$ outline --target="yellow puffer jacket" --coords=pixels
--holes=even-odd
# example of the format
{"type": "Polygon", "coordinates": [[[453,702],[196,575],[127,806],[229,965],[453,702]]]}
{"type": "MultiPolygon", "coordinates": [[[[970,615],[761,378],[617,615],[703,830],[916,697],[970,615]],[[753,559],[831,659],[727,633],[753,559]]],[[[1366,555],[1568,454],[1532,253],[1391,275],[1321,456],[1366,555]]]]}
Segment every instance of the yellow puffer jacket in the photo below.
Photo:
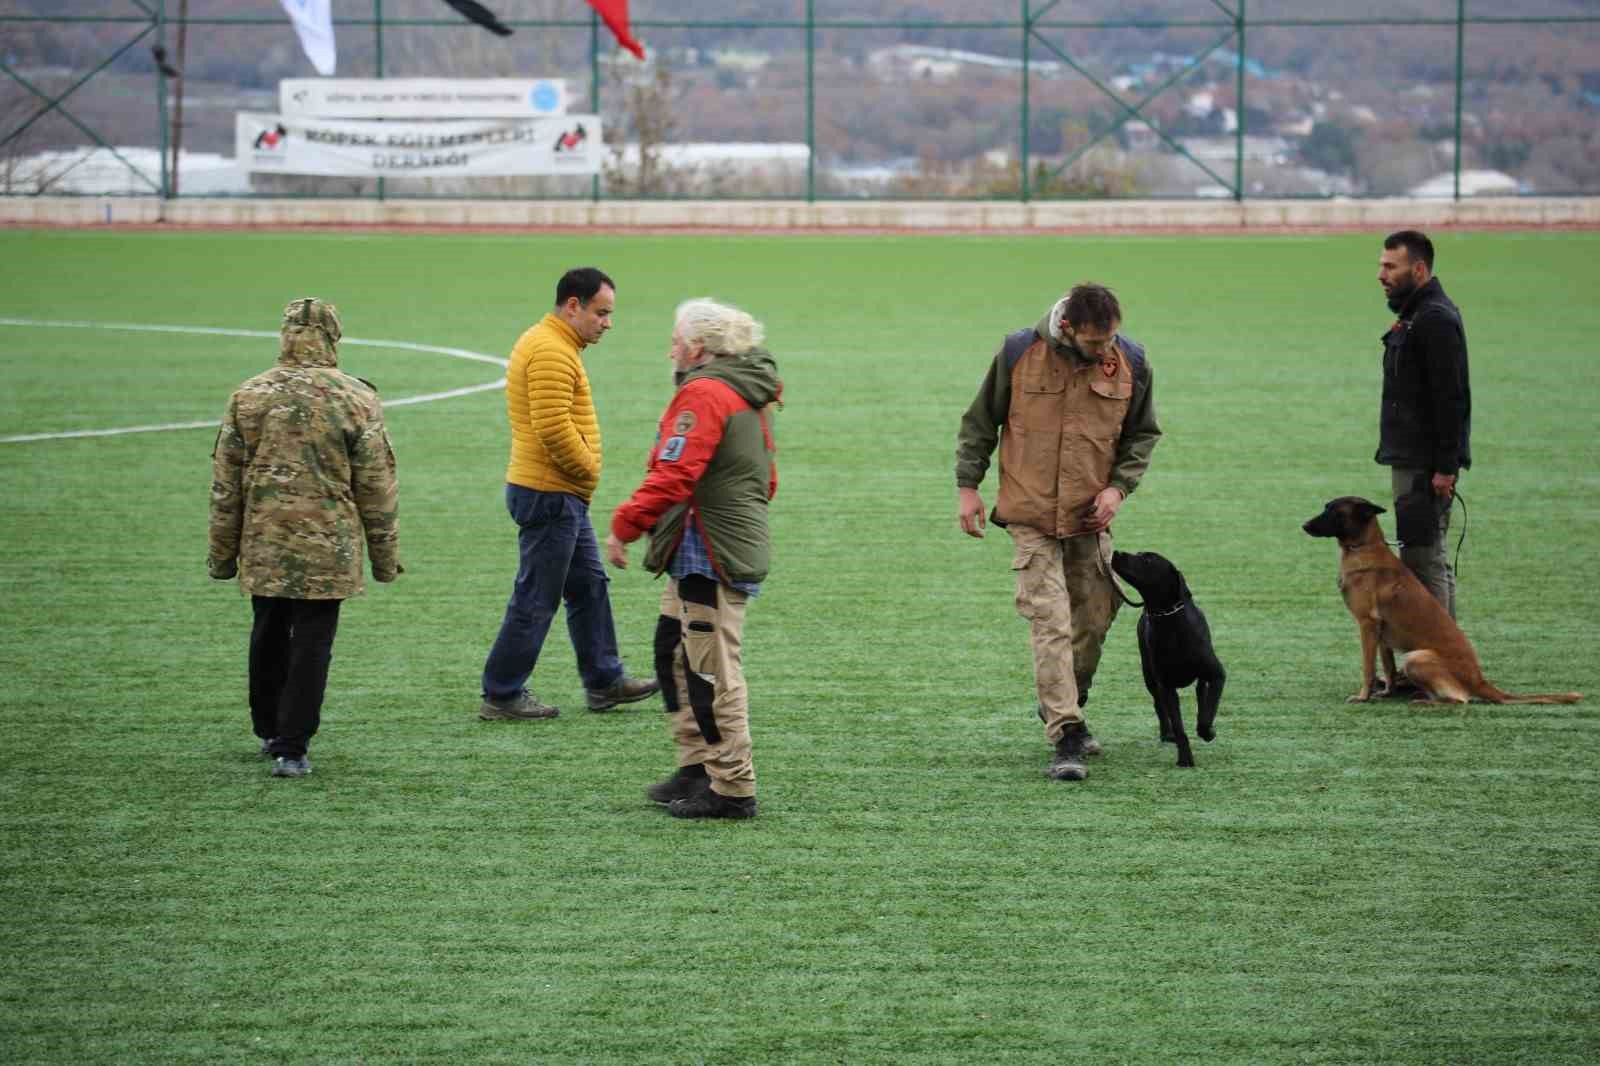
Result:
{"type": "Polygon", "coordinates": [[[589,501],[598,483],[601,467],[601,436],[588,379],[579,354],[584,345],[576,332],[561,318],[551,312],[521,336],[512,350],[507,371],[507,411],[513,438],[507,480],[511,483],[540,491],[567,492],[589,501]]]}

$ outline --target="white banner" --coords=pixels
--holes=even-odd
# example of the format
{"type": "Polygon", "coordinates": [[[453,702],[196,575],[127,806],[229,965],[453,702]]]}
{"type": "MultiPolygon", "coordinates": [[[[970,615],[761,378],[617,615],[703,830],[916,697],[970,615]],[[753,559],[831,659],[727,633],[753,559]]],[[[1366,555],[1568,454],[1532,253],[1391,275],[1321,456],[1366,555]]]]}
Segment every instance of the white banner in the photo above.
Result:
{"type": "Polygon", "coordinates": [[[331,18],[331,0],[280,0],[296,31],[305,53],[318,73],[325,76],[332,75],[336,68],[336,45],[331,18]]]}
{"type": "Polygon", "coordinates": [[[567,86],[564,79],[521,79],[499,78],[469,79],[420,78],[398,79],[304,79],[285,79],[280,82],[280,110],[284,115],[329,118],[513,118],[564,115],[568,104],[567,86]]]}
{"type": "Polygon", "coordinates": [[[598,115],[572,115],[548,118],[434,122],[359,122],[240,112],[236,119],[236,159],[240,168],[254,172],[337,176],[414,177],[571,174],[598,174],[605,149],[598,115]]]}

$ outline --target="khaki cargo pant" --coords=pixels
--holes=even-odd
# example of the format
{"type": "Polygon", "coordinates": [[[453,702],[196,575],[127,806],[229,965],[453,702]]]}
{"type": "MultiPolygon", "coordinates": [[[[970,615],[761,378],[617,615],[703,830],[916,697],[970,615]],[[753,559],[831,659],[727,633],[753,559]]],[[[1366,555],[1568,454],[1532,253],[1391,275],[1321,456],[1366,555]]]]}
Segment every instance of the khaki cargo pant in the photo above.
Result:
{"type": "Polygon", "coordinates": [[[676,747],[679,767],[703,763],[715,792],[734,798],[755,796],[756,781],[749,722],[748,693],[742,670],[742,634],[748,595],[706,577],[693,576],[682,579],[669,579],[660,608],[662,616],[680,620],[680,650],[672,656],[672,691],[667,699],[670,732],[676,747]]]}
{"type": "MultiPolygon", "coordinates": [[[[1448,557],[1447,538],[1454,498],[1437,507],[1438,533],[1434,544],[1417,547],[1401,546],[1400,558],[1445,609],[1451,617],[1455,619],[1456,577],[1448,557]]],[[[1391,472],[1392,496],[1396,499],[1408,492],[1419,476],[1431,477],[1431,473],[1413,468],[1392,467],[1391,472]]]]}
{"type": "Polygon", "coordinates": [[[1007,527],[1016,547],[1012,567],[1016,575],[1016,604],[1019,614],[1030,623],[1036,687],[1048,742],[1055,744],[1068,724],[1084,721],[1079,692],[1087,692],[1100,661],[1104,641],[1120,606],[1110,578],[1111,537],[1108,532],[1058,539],[1025,526],[1013,525],[1007,527]]]}

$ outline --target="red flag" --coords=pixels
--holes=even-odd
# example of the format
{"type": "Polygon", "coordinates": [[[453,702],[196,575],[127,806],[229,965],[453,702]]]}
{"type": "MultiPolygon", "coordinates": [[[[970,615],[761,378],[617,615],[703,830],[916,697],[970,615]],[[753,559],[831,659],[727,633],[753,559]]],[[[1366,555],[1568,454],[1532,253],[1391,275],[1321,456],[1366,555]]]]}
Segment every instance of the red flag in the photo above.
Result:
{"type": "Polygon", "coordinates": [[[630,31],[627,0],[586,0],[589,4],[600,16],[612,32],[621,46],[629,50],[639,59],[645,59],[645,51],[639,42],[633,38],[630,31]]]}

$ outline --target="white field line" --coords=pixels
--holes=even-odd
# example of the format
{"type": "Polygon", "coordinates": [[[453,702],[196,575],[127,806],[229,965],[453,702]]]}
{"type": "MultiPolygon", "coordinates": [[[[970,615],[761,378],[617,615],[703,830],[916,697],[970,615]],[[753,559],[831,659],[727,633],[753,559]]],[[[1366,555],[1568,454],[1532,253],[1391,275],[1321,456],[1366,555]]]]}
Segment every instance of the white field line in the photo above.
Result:
{"type": "MultiPolygon", "coordinates": [[[[10,326],[192,334],[267,339],[278,339],[278,331],[124,323],[42,320],[0,317],[0,326],[10,326]]],[[[212,420],[97,429],[0,436],[0,444],[210,428],[219,426],[218,420],[212,420]]],[[[346,337],[338,343],[345,345],[400,349],[491,364],[504,369],[508,360],[463,349],[400,341],[346,337]]],[[[506,380],[502,377],[489,383],[383,401],[385,407],[413,405],[474,394],[504,387],[506,380]]]]}

